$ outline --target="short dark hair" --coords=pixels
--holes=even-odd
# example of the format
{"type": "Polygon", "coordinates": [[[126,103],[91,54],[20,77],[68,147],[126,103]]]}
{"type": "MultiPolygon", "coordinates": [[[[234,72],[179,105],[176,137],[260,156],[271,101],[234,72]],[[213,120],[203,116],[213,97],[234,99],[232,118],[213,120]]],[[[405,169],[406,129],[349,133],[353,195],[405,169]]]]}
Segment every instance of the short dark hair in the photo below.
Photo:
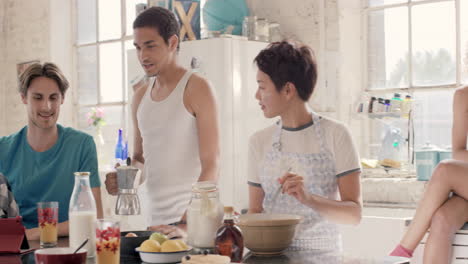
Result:
{"type": "MultiPolygon", "coordinates": [[[[175,35],[179,38],[180,28],[179,24],[174,13],[167,9],[160,7],[150,7],[139,14],[133,23],[133,29],[147,27],[155,28],[164,40],[166,44],[169,44],[169,38],[175,35]]],[[[180,39],[177,46],[177,50],[179,50],[180,39]]]]}
{"type": "Polygon", "coordinates": [[[69,86],[69,82],[61,71],[56,64],[48,62],[43,64],[35,63],[31,65],[20,75],[19,80],[19,91],[22,95],[27,96],[27,91],[32,81],[37,78],[41,77],[45,77],[54,80],[57,84],[63,97],[64,96],[69,86]]]}
{"type": "Polygon", "coordinates": [[[315,56],[313,50],[306,45],[291,41],[282,41],[278,42],[272,43],[258,54],[254,60],[260,70],[269,76],[275,85],[277,92],[281,91],[285,84],[289,82],[293,83],[297,90],[299,97],[304,101],[308,101],[313,92],[317,79],[317,66],[315,56]]]}

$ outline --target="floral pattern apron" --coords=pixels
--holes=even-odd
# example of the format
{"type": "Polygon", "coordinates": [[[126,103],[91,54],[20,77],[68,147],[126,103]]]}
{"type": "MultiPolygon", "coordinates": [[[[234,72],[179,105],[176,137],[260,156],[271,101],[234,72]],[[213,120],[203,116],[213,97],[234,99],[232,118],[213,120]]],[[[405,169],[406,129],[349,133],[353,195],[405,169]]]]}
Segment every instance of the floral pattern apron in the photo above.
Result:
{"type": "Polygon", "coordinates": [[[305,187],[308,192],[316,195],[335,200],[339,198],[334,157],[327,147],[323,131],[321,128],[319,116],[312,112],[313,124],[313,128],[320,146],[319,152],[307,154],[283,152],[281,144],[282,124],[280,121],[272,139],[272,148],[265,156],[262,169],[260,167],[260,178],[262,187],[265,193],[263,204],[264,212],[271,213],[294,214],[304,217],[297,228],[295,238],[291,246],[290,250],[321,250],[342,252],[341,237],[337,224],[330,222],[313,209],[302,204],[292,196],[285,194],[280,194],[276,196],[276,200],[273,205],[273,199],[277,191],[280,186],[277,179],[285,174],[289,170],[304,177],[305,187]]]}

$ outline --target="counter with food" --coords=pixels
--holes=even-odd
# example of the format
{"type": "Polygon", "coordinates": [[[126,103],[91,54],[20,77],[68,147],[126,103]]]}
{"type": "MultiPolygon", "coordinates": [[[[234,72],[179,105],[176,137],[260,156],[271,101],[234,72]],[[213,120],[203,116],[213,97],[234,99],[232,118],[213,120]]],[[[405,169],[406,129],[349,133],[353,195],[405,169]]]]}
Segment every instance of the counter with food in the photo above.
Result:
{"type": "MultiPolygon", "coordinates": [[[[246,249],[244,258],[242,263],[249,264],[299,264],[308,263],[313,264],[326,263],[328,264],[341,263],[341,257],[321,251],[313,251],[309,250],[305,251],[287,251],[280,255],[268,256],[255,256],[246,249]]],[[[138,257],[127,257],[121,255],[120,259],[120,263],[125,264],[141,264],[145,263],[138,257]]],[[[34,252],[31,252],[20,257],[17,263],[30,264],[36,263],[34,259],[34,252]]],[[[64,247],[68,246],[68,238],[60,238],[58,244],[59,247],[64,247]]],[[[29,241],[31,247],[35,248],[39,247],[38,241],[29,241]]],[[[96,263],[95,258],[89,258],[86,264],[92,264],[96,263]]]]}

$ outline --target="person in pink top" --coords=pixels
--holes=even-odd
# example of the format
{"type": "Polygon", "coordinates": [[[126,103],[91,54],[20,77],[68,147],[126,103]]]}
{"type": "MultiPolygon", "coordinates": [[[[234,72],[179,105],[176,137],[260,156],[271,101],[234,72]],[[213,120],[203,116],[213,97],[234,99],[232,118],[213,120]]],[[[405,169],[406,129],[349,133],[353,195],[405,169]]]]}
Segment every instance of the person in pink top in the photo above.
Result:
{"type": "Polygon", "coordinates": [[[392,256],[399,256],[411,258],[414,251],[422,239],[426,232],[430,229],[429,235],[424,252],[424,259],[423,263],[427,264],[434,263],[441,264],[450,262],[451,256],[451,243],[454,237],[455,232],[465,224],[468,220],[468,153],[467,146],[468,124],[468,86],[457,90],[454,95],[453,112],[452,144],[453,154],[453,160],[447,160],[440,163],[434,171],[432,177],[427,185],[426,190],[419,204],[412,222],[400,243],[390,254],[392,256]]]}

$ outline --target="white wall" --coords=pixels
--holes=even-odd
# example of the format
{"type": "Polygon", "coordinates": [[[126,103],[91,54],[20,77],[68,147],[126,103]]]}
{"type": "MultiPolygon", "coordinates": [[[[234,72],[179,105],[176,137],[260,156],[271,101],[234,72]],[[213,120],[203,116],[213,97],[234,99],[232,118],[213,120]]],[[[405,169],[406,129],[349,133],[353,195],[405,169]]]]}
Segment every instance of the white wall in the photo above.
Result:
{"type": "MultiPolygon", "coordinates": [[[[4,78],[0,78],[0,136],[6,134],[6,115],[4,105],[5,107],[6,102],[5,87],[6,87],[4,78]]],[[[6,2],[4,1],[0,1],[0,58],[5,58],[5,42],[2,36],[4,36],[6,31],[6,2]]],[[[0,70],[2,69],[3,63],[4,62],[0,61],[0,70]]]]}
{"type": "Polygon", "coordinates": [[[324,88],[327,84],[328,72],[326,72],[326,67],[325,40],[326,8],[333,9],[336,5],[336,1],[310,0],[311,1],[293,0],[288,1],[276,0],[247,0],[252,15],[259,17],[268,19],[269,22],[275,21],[280,24],[280,28],[285,38],[289,38],[300,41],[310,46],[314,51],[317,56],[319,76],[317,88],[312,98],[312,105],[314,110],[322,112],[336,112],[334,107],[326,95],[328,89],[324,88]],[[326,7],[324,2],[329,2],[326,7]]]}
{"type": "MultiPolygon", "coordinates": [[[[348,123],[352,129],[357,140],[362,133],[360,125],[350,120],[349,110],[361,88],[360,77],[360,61],[361,57],[360,42],[361,33],[359,0],[288,0],[246,0],[253,15],[279,22],[285,37],[291,37],[300,40],[313,48],[318,59],[319,79],[316,91],[312,99],[313,109],[348,123]]],[[[71,0],[5,0],[0,2],[0,44],[2,59],[0,65],[3,75],[0,81],[0,136],[17,131],[26,123],[26,114],[17,92],[16,63],[37,59],[44,61],[53,61],[59,65],[69,80],[73,81],[72,77],[74,61],[72,42],[73,38],[71,0]]],[[[73,85],[67,95],[59,122],[68,126],[75,124],[74,107],[73,103],[74,89],[73,85]]]]}
{"type": "Polygon", "coordinates": [[[362,58],[361,47],[361,0],[291,0],[287,1],[279,0],[246,0],[253,15],[266,18],[270,21],[279,22],[284,35],[298,40],[310,46],[316,53],[318,64],[319,80],[311,102],[312,107],[317,111],[347,123],[351,129],[354,137],[359,146],[361,136],[363,132],[361,122],[353,122],[350,112],[354,103],[362,89],[361,78],[361,62],[362,58]]]}
{"type": "Polygon", "coordinates": [[[74,86],[73,77],[74,60],[73,51],[73,31],[74,33],[72,22],[72,0],[49,0],[50,13],[49,22],[50,33],[49,38],[50,61],[57,64],[70,82],[70,87],[65,97],[65,101],[61,108],[61,112],[59,122],[60,123],[66,126],[75,126],[76,122],[75,121],[76,117],[74,111],[74,96],[76,90],[74,86]]]}
{"type": "MultiPolygon", "coordinates": [[[[355,139],[359,141],[362,133],[360,122],[353,122],[349,111],[362,86],[360,80],[361,41],[360,0],[287,0],[246,0],[253,14],[279,23],[285,36],[300,40],[313,48],[318,60],[319,80],[316,91],[312,99],[312,106],[316,110],[345,122],[351,127],[355,139]]],[[[71,82],[72,86],[66,96],[59,122],[68,126],[73,126],[75,117],[73,100],[74,94],[73,80],[74,56],[73,51],[72,0],[1,0],[0,7],[0,68],[2,75],[0,79],[0,137],[16,131],[26,124],[26,114],[17,91],[16,63],[32,60],[51,61],[57,63],[71,82]]]]}
{"type": "Polygon", "coordinates": [[[399,242],[406,231],[406,225],[405,218],[400,218],[396,215],[391,217],[367,216],[363,216],[360,225],[356,226],[340,226],[343,239],[343,251],[346,259],[352,259],[357,261],[349,263],[354,263],[366,264],[368,263],[377,264],[388,263],[382,261],[384,257],[388,255],[399,242]]]}
{"type": "Polygon", "coordinates": [[[357,0],[342,0],[338,2],[338,23],[339,33],[337,37],[337,41],[339,46],[339,58],[334,64],[338,70],[337,82],[338,90],[336,101],[339,102],[338,107],[338,119],[347,123],[353,134],[353,137],[359,149],[359,153],[363,153],[365,146],[363,143],[367,130],[364,122],[353,118],[354,105],[363,90],[362,73],[362,61],[363,57],[362,50],[362,32],[361,1],[357,0]]]}
{"type": "MultiPolygon", "coordinates": [[[[71,13],[70,9],[71,5],[69,0],[2,0],[0,4],[0,46],[1,50],[0,71],[2,75],[0,79],[0,137],[17,131],[27,123],[27,117],[24,105],[22,104],[17,90],[18,86],[16,68],[17,63],[35,60],[56,62],[60,66],[69,80],[72,72],[71,50],[71,13]]],[[[72,125],[72,102],[71,97],[65,101],[60,118],[60,122],[66,125],[72,125]]]]}
{"type": "Polygon", "coordinates": [[[35,60],[46,61],[49,57],[49,11],[48,0],[27,1],[23,0],[17,1],[9,0],[4,2],[4,12],[5,30],[0,37],[1,41],[5,44],[3,58],[0,64],[0,69],[2,73],[3,86],[2,86],[5,104],[2,105],[2,110],[5,115],[5,127],[4,132],[8,134],[18,130],[26,124],[27,119],[25,109],[20,100],[20,97],[17,91],[18,86],[16,68],[17,63],[35,60]]]}

